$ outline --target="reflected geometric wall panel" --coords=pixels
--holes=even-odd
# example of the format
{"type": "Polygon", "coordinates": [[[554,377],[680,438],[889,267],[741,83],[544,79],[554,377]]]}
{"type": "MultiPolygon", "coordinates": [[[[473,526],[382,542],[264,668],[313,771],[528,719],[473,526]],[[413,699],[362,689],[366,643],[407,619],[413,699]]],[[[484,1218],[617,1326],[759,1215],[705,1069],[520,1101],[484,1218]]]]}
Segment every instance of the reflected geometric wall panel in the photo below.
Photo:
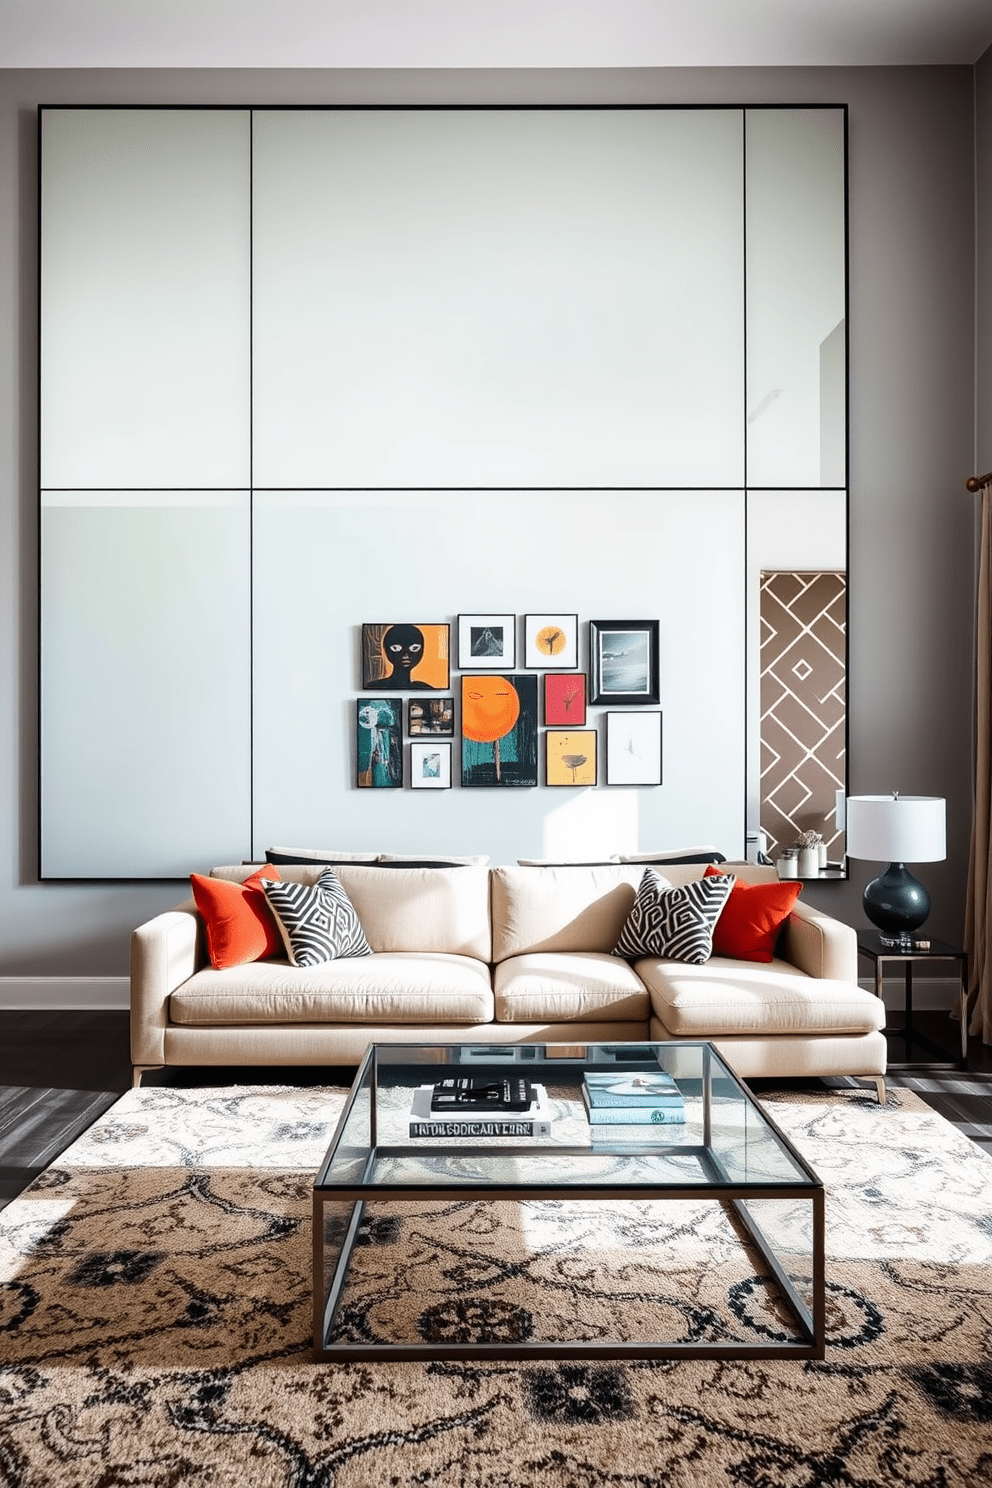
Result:
{"type": "Polygon", "coordinates": [[[762,571],[760,592],[761,662],[761,826],[767,835],[770,853],[794,843],[799,832],[812,829],[823,834],[831,861],[843,853],[843,832],[838,829],[835,816],[836,790],[846,788],[845,711],[847,582],[844,571],[762,571]]]}

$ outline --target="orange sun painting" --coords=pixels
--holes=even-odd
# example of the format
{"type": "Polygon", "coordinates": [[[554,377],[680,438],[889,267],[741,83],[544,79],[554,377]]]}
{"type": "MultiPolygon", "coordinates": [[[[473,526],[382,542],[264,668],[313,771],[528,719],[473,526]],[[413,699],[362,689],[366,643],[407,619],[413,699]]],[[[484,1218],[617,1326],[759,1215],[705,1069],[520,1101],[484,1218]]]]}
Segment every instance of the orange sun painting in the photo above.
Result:
{"type": "Polygon", "coordinates": [[[537,689],[536,678],[493,675],[472,675],[461,678],[461,725],[463,737],[463,784],[536,784],[536,733],[537,689]]]}

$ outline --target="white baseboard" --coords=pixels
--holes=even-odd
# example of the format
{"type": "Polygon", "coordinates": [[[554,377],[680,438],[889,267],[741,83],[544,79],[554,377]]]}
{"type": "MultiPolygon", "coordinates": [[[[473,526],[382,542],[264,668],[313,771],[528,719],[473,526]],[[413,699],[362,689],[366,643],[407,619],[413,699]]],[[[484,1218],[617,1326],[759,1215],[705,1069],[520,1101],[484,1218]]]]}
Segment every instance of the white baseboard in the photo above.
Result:
{"type": "Polygon", "coordinates": [[[129,1006],[129,977],[0,977],[0,1010],[88,1009],[99,1010],[126,1010],[129,1006]]]}
{"type": "MultiPolygon", "coordinates": [[[[913,1010],[941,1010],[947,1012],[958,1007],[961,989],[960,978],[938,977],[931,978],[916,975],[913,980],[913,1010]]],[[[900,975],[886,978],[883,989],[883,999],[886,1009],[894,1013],[902,1013],[905,1008],[905,995],[903,979],[900,975]]],[[[860,986],[873,994],[875,990],[874,979],[861,978],[860,986]]]]}

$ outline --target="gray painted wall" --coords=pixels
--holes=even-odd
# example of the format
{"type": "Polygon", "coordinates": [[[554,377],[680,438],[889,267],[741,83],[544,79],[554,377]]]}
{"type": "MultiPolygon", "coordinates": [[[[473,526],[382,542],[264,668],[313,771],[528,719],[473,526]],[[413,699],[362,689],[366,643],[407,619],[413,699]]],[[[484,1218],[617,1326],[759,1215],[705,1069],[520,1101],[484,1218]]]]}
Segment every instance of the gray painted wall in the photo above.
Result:
{"type": "MultiPolygon", "coordinates": [[[[149,104],[390,102],[850,104],[851,544],[850,790],[942,794],[948,798],[948,860],[924,870],[934,901],[932,932],[953,941],[961,936],[970,819],[973,503],[962,485],[975,459],[975,254],[973,69],[955,68],[457,72],[24,71],[0,73],[0,620],[0,851],[0,976],[125,974],[131,926],[180,897],[176,885],[38,885],[37,848],[36,187],[35,112],[36,104],[149,104]]],[[[854,924],[861,922],[860,892],[872,869],[855,863],[850,883],[808,887],[808,899],[854,924]]],[[[982,175],[986,200],[992,191],[986,146],[982,175]]],[[[984,468],[992,467],[991,433],[986,421],[984,468]]]]}

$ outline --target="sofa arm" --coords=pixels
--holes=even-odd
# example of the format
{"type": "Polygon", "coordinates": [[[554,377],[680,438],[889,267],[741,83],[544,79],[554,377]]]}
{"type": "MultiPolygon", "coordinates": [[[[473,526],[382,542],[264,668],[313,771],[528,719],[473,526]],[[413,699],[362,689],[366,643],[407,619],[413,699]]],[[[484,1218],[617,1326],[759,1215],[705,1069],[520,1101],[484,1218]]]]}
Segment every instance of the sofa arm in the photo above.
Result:
{"type": "Polygon", "coordinates": [[[856,983],[858,979],[857,934],[853,928],[797,900],[784,927],[778,953],[809,976],[856,983]]]}
{"type": "Polygon", "coordinates": [[[171,993],[198,970],[201,942],[200,921],[192,901],[188,904],[160,914],[133,931],[131,939],[130,1010],[131,1059],[133,1065],[154,1066],[164,1064],[164,1035],[168,1020],[168,1000],[171,993]]]}

